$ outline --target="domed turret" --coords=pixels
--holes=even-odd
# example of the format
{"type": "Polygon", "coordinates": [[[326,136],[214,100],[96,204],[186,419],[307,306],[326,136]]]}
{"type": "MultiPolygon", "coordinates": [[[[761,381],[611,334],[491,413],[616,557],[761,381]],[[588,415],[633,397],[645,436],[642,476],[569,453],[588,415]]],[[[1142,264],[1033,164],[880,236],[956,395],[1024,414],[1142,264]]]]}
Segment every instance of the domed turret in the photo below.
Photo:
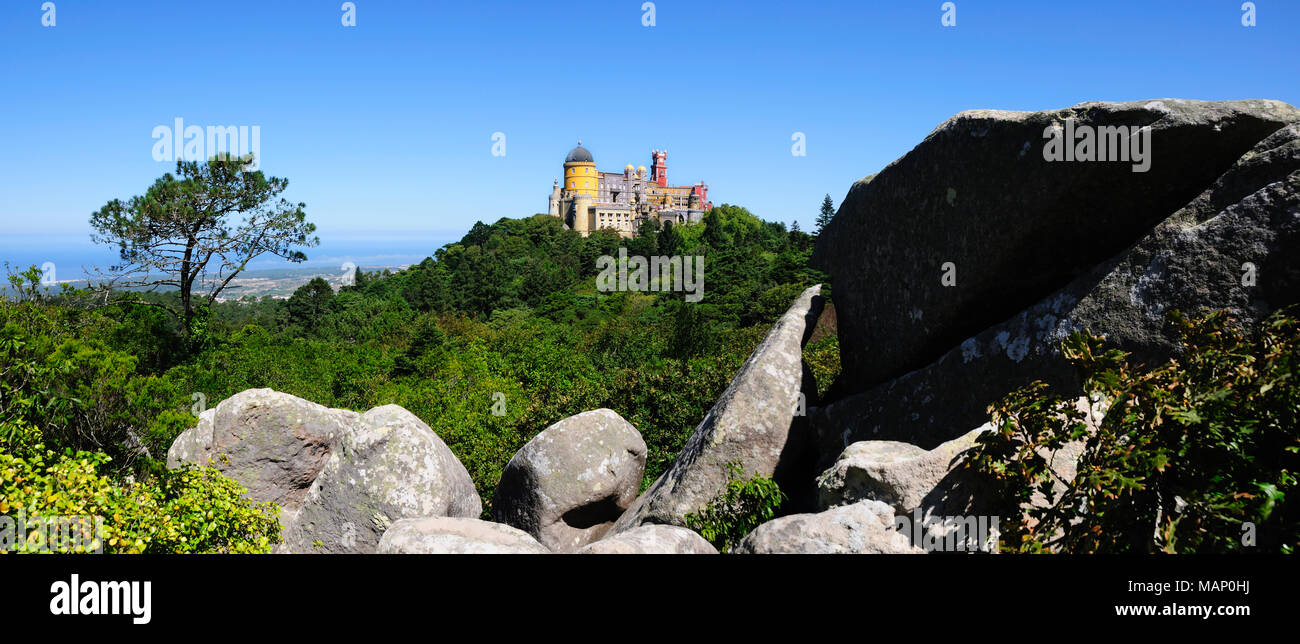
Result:
{"type": "Polygon", "coordinates": [[[568,192],[575,195],[586,195],[594,198],[597,194],[599,180],[593,157],[589,151],[581,145],[580,139],[577,146],[568,153],[564,163],[564,189],[568,192]]]}
{"type": "Polygon", "coordinates": [[[565,163],[594,163],[594,160],[589,150],[581,146],[581,140],[579,140],[578,145],[569,152],[565,159],[565,163]]]}

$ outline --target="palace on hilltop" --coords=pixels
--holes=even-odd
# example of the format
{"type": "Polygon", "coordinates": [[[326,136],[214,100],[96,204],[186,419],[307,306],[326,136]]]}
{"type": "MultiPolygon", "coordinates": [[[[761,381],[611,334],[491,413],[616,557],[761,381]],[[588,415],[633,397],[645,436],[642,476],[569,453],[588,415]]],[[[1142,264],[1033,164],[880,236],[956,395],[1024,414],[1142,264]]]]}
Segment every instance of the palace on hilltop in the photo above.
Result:
{"type": "Polygon", "coordinates": [[[645,165],[635,168],[629,163],[622,172],[597,171],[592,154],[579,143],[568,153],[563,165],[563,183],[556,181],[549,199],[548,214],[562,218],[566,227],[587,236],[594,231],[605,228],[612,229],[624,237],[635,236],[642,222],[656,217],[660,223],[697,223],[712,206],[708,199],[708,185],[702,182],[689,186],[669,186],[667,178],[666,151],[652,150],[652,167],[648,175],[645,165]]]}

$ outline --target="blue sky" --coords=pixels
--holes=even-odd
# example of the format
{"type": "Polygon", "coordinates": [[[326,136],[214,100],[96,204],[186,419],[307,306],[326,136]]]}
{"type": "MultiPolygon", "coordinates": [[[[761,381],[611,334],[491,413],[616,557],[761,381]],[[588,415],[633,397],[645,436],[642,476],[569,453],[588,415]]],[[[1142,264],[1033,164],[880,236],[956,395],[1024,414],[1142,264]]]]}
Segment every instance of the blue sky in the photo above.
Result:
{"type": "Polygon", "coordinates": [[[289,199],[303,202],[326,243],[391,239],[436,246],[463,233],[475,221],[540,213],[566,153],[580,136],[603,170],[646,164],[652,147],[667,148],[672,183],[710,182],[714,202],[742,204],[763,218],[811,226],[821,197],[828,192],[838,204],[852,182],[903,154],[950,114],[974,108],[1041,110],[1092,100],[1273,98],[1300,105],[1300,1],[1257,0],[1257,27],[1242,27],[1239,0],[1096,1],[1080,2],[957,0],[957,27],[942,27],[940,1],[730,2],[658,0],[653,28],[642,26],[642,1],[418,2],[355,0],[357,26],[342,27],[340,1],[119,2],[56,0],[56,27],[42,27],[41,0],[2,0],[0,7],[0,217],[5,233],[30,240],[88,234],[88,215],[109,200],[139,194],[174,164],[153,161],[152,129],[181,117],[190,125],[259,125],[264,172],[290,179],[289,199]],[[806,133],[807,157],[791,156],[792,133],[806,133]],[[492,156],[493,132],[506,134],[506,157],[492,156]]]}

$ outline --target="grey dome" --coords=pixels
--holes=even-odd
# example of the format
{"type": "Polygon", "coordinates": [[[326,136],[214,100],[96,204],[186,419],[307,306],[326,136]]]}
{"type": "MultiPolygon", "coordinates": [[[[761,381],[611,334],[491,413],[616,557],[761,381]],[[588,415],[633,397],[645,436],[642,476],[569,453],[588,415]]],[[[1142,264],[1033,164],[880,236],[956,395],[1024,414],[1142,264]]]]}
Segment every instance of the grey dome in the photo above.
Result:
{"type": "Polygon", "coordinates": [[[573,163],[577,162],[588,163],[594,163],[594,160],[590,152],[586,148],[582,147],[580,140],[578,146],[572,149],[565,158],[565,163],[573,163]]]}

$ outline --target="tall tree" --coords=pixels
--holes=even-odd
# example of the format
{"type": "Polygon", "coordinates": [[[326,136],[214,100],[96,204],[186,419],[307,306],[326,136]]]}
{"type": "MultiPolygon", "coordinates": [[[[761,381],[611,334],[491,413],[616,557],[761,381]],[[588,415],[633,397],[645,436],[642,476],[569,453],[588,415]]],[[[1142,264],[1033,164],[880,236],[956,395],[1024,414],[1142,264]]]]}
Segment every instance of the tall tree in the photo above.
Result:
{"type": "Polygon", "coordinates": [[[121,264],[110,268],[101,287],[106,302],[122,289],[153,291],[172,287],[179,291],[179,311],[165,304],[134,299],[117,300],[164,307],[180,320],[183,333],[189,337],[194,330],[197,309],[209,306],[247,265],[250,260],[267,253],[298,263],[307,258],[298,248],[318,245],[314,225],[307,222],[303,203],[293,204],[277,197],[288,187],[287,179],[264,176],[261,171],[249,171],[253,156],[235,157],[221,154],[205,163],[177,161],[176,177],[169,173],[158,179],[144,194],[126,201],[114,199],[91,216],[92,241],[118,246],[121,264]]]}
{"type": "Polygon", "coordinates": [[[682,240],[680,235],[675,229],[672,221],[666,221],[663,225],[663,229],[659,237],[659,250],[660,254],[669,256],[676,255],[681,246],[682,240]]]}
{"type": "Polygon", "coordinates": [[[826,194],[820,208],[819,214],[816,219],[816,229],[814,234],[820,234],[831,221],[835,214],[835,210],[834,203],[829,194],[826,194]]]}
{"type": "Polygon", "coordinates": [[[327,281],[320,277],[315,277],[306,284],[298,288],[288,300],[286,305],[290,323],[296,324],[309,331],[314,330],[328,311],[335,297],[334,289],[327,281]]]}
{"type": "Polygon", "coordinates": [[[727,245],[730,240],[724,230],[719,208],[713,208],[704,215],[703,220],[704,228],[703,235],[703,239],[710,249],[717,249],[722,248],[727,245]]]}

